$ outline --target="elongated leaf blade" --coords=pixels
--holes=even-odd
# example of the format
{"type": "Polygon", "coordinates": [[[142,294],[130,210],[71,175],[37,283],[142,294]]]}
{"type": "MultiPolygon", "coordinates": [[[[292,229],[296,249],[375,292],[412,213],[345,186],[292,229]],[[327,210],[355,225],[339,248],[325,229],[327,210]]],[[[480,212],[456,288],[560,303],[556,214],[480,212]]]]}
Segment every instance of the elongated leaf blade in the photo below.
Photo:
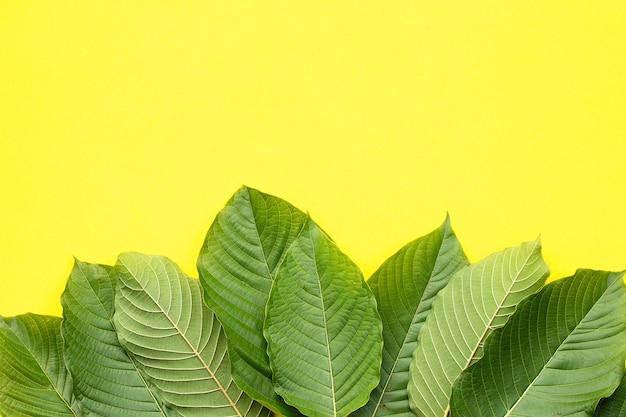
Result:
{"type": "Polygon", "coordinates": [[[9,318],[0,318],[0,414],[9,417],[37,417],[70,416],[77,417],[82,415],[73,397],[72,379],[65,367],[62,336],[60,332],[61,318],[28,313],[23,315],[9,318]]]}
{"type": "Polygon", "coordinates": [[[626,375],[625,373],[620,384],[616,391],[609,397],[601,400],[594,414],[594,417],[622,417],[626,416],[626,375]]]}
{"type": "Polygon", "coordinates": [[[287,406],[274,390],[266,343],[262,333],[266,305],[273,279],[285,253],[302,230],[307,215],[282,199],[243,186],[231,199],[215,219],[208,232],[197,261],[200,280],[205,292],[205,302],[216,314],[223,326],[228,337],[228,349],[232,364],[233,377],[238,385],[254,398],[284,416],[292,417],[300,415],[294,408],[287,406]]]}
{"type": "Polygon", "coordinates": [[[454,273],[469,263],[460,244],[453,231],[448,217],[443,225],[429,234],[409,243],[382,264],[367,282],[376,298],[383,325],[383,355],[380,382],[371,394],[367,404],[352,414],[356,417],[379,416],[390,415],[412,417],[406,388],[409,380],[409,367],[417,342],[417,337],[427,316],[430,312],[434,297],[447,284],[454,273]]]}
{"type": "Polygon", "coordinates": [[[448,286],[440,292],[433,303],[432,311],[418,337],[418,342],[410,367],[408,393],[411,408],[418,417],[441,417],[449,414],[449,402],[452,384],[462,371],[481,358],[483,344],[493,330],[504,325],[520,301],[540,289],[549,273],[548,267],[542,259],[540,242],[537,240],[498,252],[459,271],[452,279],[448,286]]]}
{"type": "Polygon", "coordinates": [[[453,416],[519,417],[591,416],[600,398],[608,396],[617,388],[623,375],[626,355],[626,291],[623,280],[623,273],[611,273],[603,271],[580,270],[572,277],[552,282],[540,292],[521,303],[508,324],[487,341],[483,359],[465,372],[454,385],[451,403],[453,416]]]}
{"type": "Polygon", "coordinates": [[[310,219],[288,252],[274,281],[268,302],[265,326],[265,336],[268,342],[268,352],[273,373],[276,390],[286,401],[308,416],[345,416],[365,404],[371,391],[379,382],[382,344],[382,325],[376,309],[376,302],[359,269],[310,219]]]}
{"type": "Polygon", "coordinates": [[[271,411],[254,401],[235,385],[231,376],[224,332],[214,314],[204,306],[200,284],[195,280],[185,276],[173,262],[165,257],[144,255],[136,253],[123,253],[118,259],[116,266],[119,282],[115,300],[114,322],[121,344],[136,360],[145,376],[158,388],[164,402],[182,416],[212,416],[221,417],[234,416],[267,417],[271,411]]]}
{"type": "Polygon", "coordinates": [[[113,321],[116,280],[114,267],[87,263],[76,260],[61,299],[63,310],[62,334],[66,344],[66,360],[75,384],[75,394],[86,414],[107,417],[134,417],[138,416],[153,417],[174,415],[160,402],[160,397],[142,376],[138,370],[135,362],[124,351],[118,340],[113,321]]]}

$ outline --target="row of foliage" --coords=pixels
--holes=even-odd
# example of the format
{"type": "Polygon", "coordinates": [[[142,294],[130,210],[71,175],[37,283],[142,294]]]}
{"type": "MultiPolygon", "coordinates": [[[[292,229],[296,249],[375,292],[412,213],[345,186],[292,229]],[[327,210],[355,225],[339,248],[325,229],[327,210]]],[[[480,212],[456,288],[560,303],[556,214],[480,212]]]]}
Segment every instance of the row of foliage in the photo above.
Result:
{"type": "Polygon", "coordinates": [[[542,257],[539,239],[503,250],[471,265],[447,220],[436,230],[411,242],[385,261],[367,282],[359,269],[309,216],[283,200],[244,186],[233,196],[211,225],[197,260],[200,280],[189,278],[167,257],[123,252],[113,267],[76,261],[61,298],[63,318],[30,314],[0,319],[0,413],[6,417],[37,416],[172,416],[265,417],[275,412],[287,417],[310,416],[495,416],[626,416],[626,383],[623,379],[626,354],[626,290],[622,273],[578,269],[573,276],[546,283],[549,271],[542,257]]]}

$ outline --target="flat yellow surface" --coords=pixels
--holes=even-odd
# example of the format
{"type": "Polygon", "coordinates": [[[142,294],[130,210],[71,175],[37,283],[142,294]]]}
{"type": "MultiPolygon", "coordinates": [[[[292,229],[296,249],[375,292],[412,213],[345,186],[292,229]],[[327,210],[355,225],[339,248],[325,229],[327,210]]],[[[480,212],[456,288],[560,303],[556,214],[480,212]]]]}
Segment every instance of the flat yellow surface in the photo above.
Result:
{"type": "Polygon", "coordinates": [[[625,158],[626,154],[626,1],[514,2],[412,1],[371,2],[203,1],[54,1],[24,2],[0,1],[0,314],[7,316],[28,312],[61,314],[59,298],[75,257],[88,262],[114,263],[119,252],[130,250],[167,255],[196,277],[195,260],[205,233],[217,212],[242,183],[282,197],[310,213],[369,276],[386,257],[405,243],[438,227],[449,211],[452,224],[472,261],[540,235],[553,278],[571,274],[578,267],[618,270],[626,268],[625,158]]]}

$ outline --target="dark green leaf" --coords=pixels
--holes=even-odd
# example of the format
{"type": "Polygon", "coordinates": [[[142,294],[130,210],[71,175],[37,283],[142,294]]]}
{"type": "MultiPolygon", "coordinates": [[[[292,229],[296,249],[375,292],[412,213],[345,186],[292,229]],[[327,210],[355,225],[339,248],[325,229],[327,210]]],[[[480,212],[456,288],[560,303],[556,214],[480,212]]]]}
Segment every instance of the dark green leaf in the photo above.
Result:
{"type": "Polygon", "coordinates": [[[287,250],[300,233],[308,216],[284,200],[243,186],[232,198],[218,215],[208,231],[197,262],[200,280],[205,292],[205,302],[216,314],[223,326],[228,337],[228,349],[232,364],[233,380],[251,396],[282,415],[291,417],[300,415],[295,409],[286,405],[274,390],[263,331],[266,305],[272,282],[287,250]]]}
{"type": "Polygon", "coordinates": [[[368,281],[377,301],[383,325],[383,357],[380,382],[371,395],[367,404],[352,414],[356,417],[379,416],[390,415],[412,417],[407,394],[407,386],[409,378],[409,365],[417,343],[417,336],[431,308],[434,297],[448,282],[454,273],[469,263],[450,225],[447,218],[443,225],[434,231],[408,244],[383,263],[368,281]]]}
{"type": "Polygon", "coordinates": [[[107,417],[135,417],[139,415],[147,417],[168,416],[174,414],[162,405],[159,396],[138,371],[136,362],[127,355],[119,343],[113,322],[116,279],[114,267],[85,263],[77,260],[67,282],[66,288],[61,298],[64,319],[62,325],[62,333],[66,343],[66,359],[75,383],[75,394],[86,414],[107,417]]]}
{"type": "Polygon", "coordinates": [[[487,340],[484,357],[467,371],[455,382],[451,400],[452,416],[509,417],[592,416],[597,403],[603,397],[609,396],[619,384],[623,374],[626,355],[626,292],[622,274],[601,271],[579,270],[573,277],[557,280],[547,285],[537,294],[520,303],[518,310],[504,327],[487,340]]]}
{"type": "Polygon", "coordinates": [[[62,337],[60,332],[61,318],[28,313],[24,315],[8,318],[0,318],[0,413],[7,417],[45,417],[78,416],[82,415],[73,397],[72,379],[65,366],[62,337]]]}
{"type": "Polygon", "coordinates": [[[265,325],[265,335],[268,342],[268,353],[277,391],[286,401],[308,416],[345,416],[365,404],[371,391],[379,383],[382,343],[382,324],[376,309],[376,302],[359,269],[310,219],[300,235],[291,247],[279,269],[269,297],[265,325]]]}

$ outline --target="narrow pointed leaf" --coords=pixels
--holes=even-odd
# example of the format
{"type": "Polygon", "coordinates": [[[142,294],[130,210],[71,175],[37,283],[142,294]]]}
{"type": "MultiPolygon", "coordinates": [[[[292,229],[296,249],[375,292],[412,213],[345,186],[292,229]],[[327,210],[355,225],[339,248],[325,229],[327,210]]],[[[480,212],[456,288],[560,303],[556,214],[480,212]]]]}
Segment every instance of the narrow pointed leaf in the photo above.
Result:
{"type": "Polygon", "coordinates": [[[609,397],[601,400],[594,414],[594,417],[626,417],[626,375],[625,373],[620,384],[616,391],[609,397]]]}
{"type": "Polygon", "coordinates": [[[65,367],[63,351],[63,343],[60,330],[61,318],[28,313],[24,315],[8,318],[0,318],[0,414],[9,417],[51,417],[72,416],[77,417],[82,415],[73,397],[72,380],[65,367]]]}
{"type": "Polygon", "coordinates": [[[201,287],[197,281],[184,275],[174,263],[165,257],[144,255],[133,253],[123,253],[119,258],[116,266],[119,282],[115,303],[114,321],[120,342],[138,363],[143,373],[158,389],[164,402],[182,416],[214,416],[219,417],[234,416],[267,417],[270,411],[246,395],[232,380],[224,333],[214,314],[203,304],[201,287]]]}
{"type": "Polygon", "coordinates": [[[427,316],[430,312],[434,297],[447,284],[454,273],[469,263],[450,225],[448,218],[443,225],[434,231],[408,244],[383,263],[367,282],[376,298],[383,325],[383,355],[380,382],[371,394],[367,404],[352,414],[356,417],[379,416],[390,415],[412,417],[407,394],[409,367],[417,342],[417,337],[427,316]]]}
{"type": "Polygon", "coordinates": [[[371,391],[379,382],[382,344],[382,325],[376,309],[376,302],[359,269],[310,219],[288,252],[278,272],[269,297],[265,326],[265,333],[276,390],[286,401],[308,416],[345,416],[365,404],[371,391]]]}
{"type": "Polygon", "coordinates": [[[66,360],[75,384],[75,394],[86,414],[107,417],[141,416],[154,417],[173,415],[163,405],[157,392],[151,387],[138,371],[136,364],[124,351],[118,340],[113,323],[116,280],[114,267],[85,263],[77,260],[67,282],[66,288],[61,298],[63,309],[62,335],[66,343],[66,360]]]}
{"type": "Polygon", "coordinates": [[[228,349],[232,364],[233,377],[238,385],[254,398],[282,415],[291,417],[300,415],[295,409],[286,405],[274,390],[263,331],[266,305],[273,279],[285,253],[302,230],[307,215],[282,199],[262,193],[252,188],[242,187],[219,213],[208,232],[197,261],[200,280],[205,292],[205,302],[216,314],[223,326],[228,337],[228,349]]]}
{"type": "Polygon", "coordinates": [[[541,247],[538,241],[527,242],[518,247],[508,248],[460,270],[434,300],[432,310],[418,337],[418,342],[410,367],[408,391],[411,408],[418,417],[442,417],[448,415],[452,384],[462,371],[481,358],[483,344],[492,331],[504,325],[521,300],[539,290],[544,283],[549,271],[541,256],[541,247]]]}
{"type": "Polygon", "coordinates": [[[464,373],[454,385],[451,403],[453,416],[514,417],[591,416],[600,398],[608,396],[617,388],[623,375],[626,355],[626,291],[623,280],[623,273],[611,273],[603,271],[580,270],[572,277],[552,282],[541,291],[521,303],[518,310],[504,328],[497,332],[486,342],[484,358],[464,373]]]}

